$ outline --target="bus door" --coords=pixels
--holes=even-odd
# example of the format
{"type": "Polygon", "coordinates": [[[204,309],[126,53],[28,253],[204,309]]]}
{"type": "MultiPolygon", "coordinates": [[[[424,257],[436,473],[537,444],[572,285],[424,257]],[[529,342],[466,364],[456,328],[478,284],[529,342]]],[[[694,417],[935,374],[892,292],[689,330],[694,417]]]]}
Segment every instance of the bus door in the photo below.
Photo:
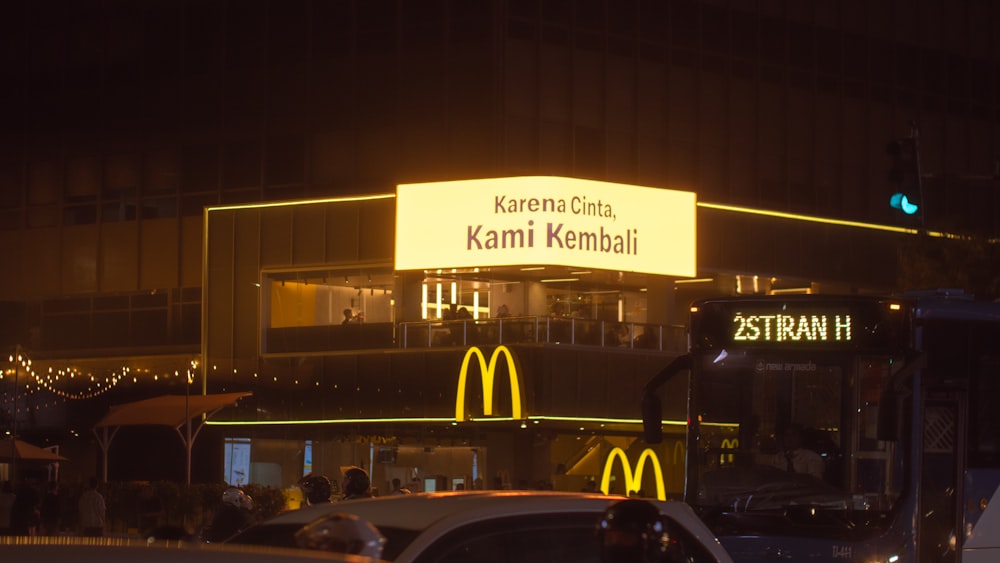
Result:
{"type": "Polygon", "coordinates": [[[965,458],[965,444],[961,437],[966,435],[966,391],[954,388],[932,388],[927,390],[921,411],[922,420],[920,488],[920,517],[917,530],[919,561],[936,562],[956,562],[956,541],[961,541],[961,513],[958,509],[963,497],[962,463],[965,458]]]}

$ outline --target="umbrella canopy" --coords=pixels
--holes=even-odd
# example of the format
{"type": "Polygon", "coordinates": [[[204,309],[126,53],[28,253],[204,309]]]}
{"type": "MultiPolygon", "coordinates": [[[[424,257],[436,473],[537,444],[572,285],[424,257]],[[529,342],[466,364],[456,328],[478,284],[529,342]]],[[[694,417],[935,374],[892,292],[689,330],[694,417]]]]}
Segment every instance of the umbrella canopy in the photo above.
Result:
{"type": "Polygon", "coordinates": [[[209,395],[166,395],[134,402],[112,406],[108,414],[91,429],[97,437],[104,455],[103,472],[103,480],[107,482],[108,450],[115,434],[122,426],[149,425],[172,426],[184,443],[187,453],[187,471],[186,482],[190,484],[191,462],[191,454],[194,441],[206,420],[224,407],[235,405],[240,398],[252,395],[251,391],[209,395]],[[196,423],[191,419],[200,419],[196,423]]]}
{"type": "Polygon", "coordinates": [[[166,395],[134,402],[112,406],[108,414],[96,424],[96,427],[111,427],[137,425],[163,425],[178,429],[185,425],[190,419],[210,416],[223,407],[234,405],[241,398],[253,394],[247,391],[209,395],[166,395]]]}
{"type": "Polygon", "coordinates": [[[40,447],[31,444],[20,440],[12,439],[7,439],[0,440],[0,462],[4,462],[9,463],[15,461],[50,462],[66,461],[67,458],[40,447]]]}

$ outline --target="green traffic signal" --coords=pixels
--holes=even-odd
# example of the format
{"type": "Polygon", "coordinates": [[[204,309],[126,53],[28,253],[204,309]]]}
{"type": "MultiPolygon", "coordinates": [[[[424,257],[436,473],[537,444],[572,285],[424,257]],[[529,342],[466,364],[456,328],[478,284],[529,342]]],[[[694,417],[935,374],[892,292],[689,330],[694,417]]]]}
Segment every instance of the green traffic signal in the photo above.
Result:
{"type": "Polygon", "coordinates": [[[919,207],[917,204],[910,201],[907,195],[897,192],[892,195],[890,199],[890,206],[901,211],[907,215],[913,215],[918,211],[919,207]]]}

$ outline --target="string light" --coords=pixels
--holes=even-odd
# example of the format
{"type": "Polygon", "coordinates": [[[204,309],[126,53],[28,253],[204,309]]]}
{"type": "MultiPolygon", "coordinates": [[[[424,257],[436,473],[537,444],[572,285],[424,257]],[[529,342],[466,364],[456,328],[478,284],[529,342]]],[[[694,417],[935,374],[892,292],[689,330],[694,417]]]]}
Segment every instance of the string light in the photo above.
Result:
{"type": "MultiPolygon", "coordinates": [[[[15,359],[13,355],[8,357],[9,366],[0,370],[0,380],[12,379],[16,372],[25,377],[23,391],[18,392],[24,396],[33,395],[41,390],[45,390],[64,400],[79,400],[95,398],[115,388],[120,384],[131,379],[132,384],[139,384],[141,377],[150,377],[154,381],[177,379],[182,377],[178,371],[162,373],[153,373],[146,369],[134,370],[127,365],[114,369],[102,378],[92,373],[85,373],[73,367],[59,368],[51,367],[40,373],[34,369],[32,359],[20,354],[15,359]]],[[[186,374],[189,385],[192,381],[198,365],[198,360],[192,360],[186,374]]]]}

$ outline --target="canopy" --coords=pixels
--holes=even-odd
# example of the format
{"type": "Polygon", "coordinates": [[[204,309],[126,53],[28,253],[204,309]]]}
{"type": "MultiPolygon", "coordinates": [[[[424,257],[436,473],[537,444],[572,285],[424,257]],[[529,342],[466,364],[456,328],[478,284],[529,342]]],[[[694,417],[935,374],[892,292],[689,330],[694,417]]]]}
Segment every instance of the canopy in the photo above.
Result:
{"type": "Polygon", "coordinates": [[[8,463],[16,461],[45,462],[49,463],[61,461],[65,461],[67,458],[48,450],[20,440],[12,439],[2,439],[0,442],[0,462],[8,463]]]}
{"type": "Polygon", "coordinates": [[[185,424],[190,419],[213,414],[224,407],[236,404],[237,400],[253,393],[247,392],[207,395],[168,395],[112,406],[108,414],[95,425],[96,428],[105,427],[139,425],[159,425],[177,428],[185,424]]]}
{"type": "Polygon", "coordinates": [[[249,391],[209,395],[168,395],[112,406],[108,414],[96,424],[93,430],[99,441],[104,454],[103,477],[107,482],[107,452],[115,433],[122,426],[148,425],[169,426],[176,430],[184,443],[187,453],[187,483],[190,483],[191,461],[191,452],[193,443],[205,420],[226,406],[235,405],[240,398],[252,395],[249,391]],[[191,421],[196,418],[202,419],[193,429],[191,421]]]}

